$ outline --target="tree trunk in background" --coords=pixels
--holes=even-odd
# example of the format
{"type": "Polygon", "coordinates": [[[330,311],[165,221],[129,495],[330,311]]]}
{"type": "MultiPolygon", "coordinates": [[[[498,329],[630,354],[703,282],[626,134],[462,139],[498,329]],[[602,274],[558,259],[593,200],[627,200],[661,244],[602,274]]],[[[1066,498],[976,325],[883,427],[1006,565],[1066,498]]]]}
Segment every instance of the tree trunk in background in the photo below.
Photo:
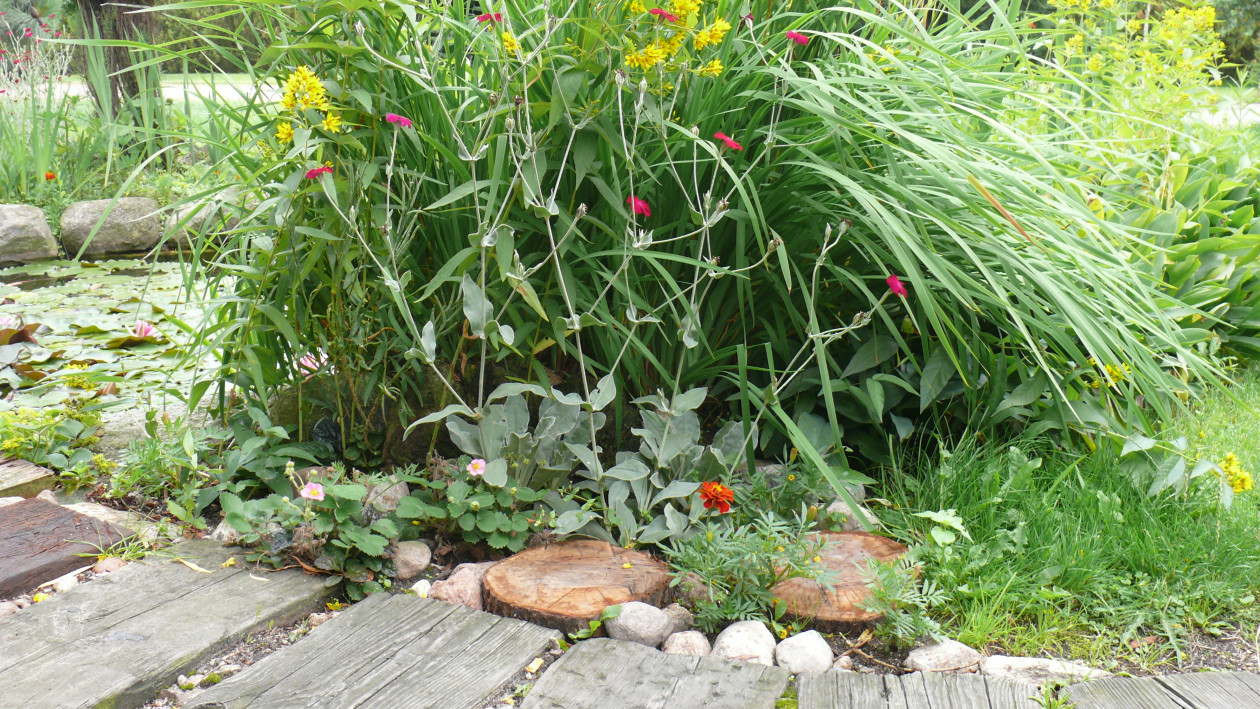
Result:
{"type": "MultiPolygon", "coordinates": [[[[86,37],[95,39],[141,41],[154,36],[155,22],[151,13],[134,13],[129,11],[140,5],[152,5],[151,0],[132,0],[125,5],[97,0],[79,0],[80,13],[86,37]]],[[[133,51],[125,47],[102,47],[106,72],[109,76],[109,95],[102,96],[92,81],[87,82],[98,104],[111,115],[117,115],[118,110],[140,94],[141,88],[137,74],[129,70],[133,63],[133,51]]]]}

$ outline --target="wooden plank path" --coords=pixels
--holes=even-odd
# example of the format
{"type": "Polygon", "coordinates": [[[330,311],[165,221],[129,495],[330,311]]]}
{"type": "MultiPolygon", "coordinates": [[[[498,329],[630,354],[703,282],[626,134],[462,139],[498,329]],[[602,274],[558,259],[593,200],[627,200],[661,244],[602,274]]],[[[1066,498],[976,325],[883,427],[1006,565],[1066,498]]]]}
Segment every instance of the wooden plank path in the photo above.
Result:
{"type": "Polygon", "coordinates": [[[772,709],[783,693],[791,675],[781,668],[732,661],[721,658],[666,654],[639,644],[608,639],[595,639],[579,643],[548,669],[527,695],[521,709],[658,709],[692,707],[708,709],[772,709]]]}
{"type": "Polygon", "coordinates": [[[329,591],[322,579],[293,571],[273,573],[256,572],[257,580],[241,566],[221,567],[230,554],[209,539],[186,542],[58,595],[0,620],[0,709],[107,707],[118,709],[140,706],[215,651],[268,624],[293,622],[316,608],[329,591]],[[174,554],[210,572],[201,573],[173,560],[174,554]]]}
{"type": "Polygon", "coordinates": [[[54,487],[57,480],[56,474],[50,470],[23,460],[9,458],[0,461],[0,497],[20,496],[28,498],[33,497],[41,491],[54,487]]]}
{"type": "Polygon", "coordinates": [[[1219,673],[1209,672],[1137,678],[1118,677],[1072,685],[1062,692],[1080,709],[1130,709],[1136,707],[1147,709],[1260,709],[1260,675],[1244,672],[1219,673]]]}
{"type": "Polygon", "coordinates": [[[1029,685],[1003,679],[971,675],[948,675],[937,673],[915,673],[899,676],[833,671],[824,674],[802,675],[798,678],[798,701],[800,709],[1038,709],[1039,705],[1032,697],[1038,692],[1029,685]]]}
{"type": "Polygon", "coordinates": [[[28,592],[40,584],[57,578],[85,565],[85,558],[78,555],[98,552],[133,534],[130,530],[108,524],[98,519],[77,513],[45,500],[27,499],[0,508],[0,598],[28,592]]]}
{"type": "Polygon", "coordinates": [[[394,708],[421,709],[480,709],[525,666],[548,649],[560,635],[554,630],[473,610],[463,606],[404,595],[376,594],[316,628],[305,639],[272,655],[196,697],[187,707],[202,709],[333,707],[340,709],[394,708]]]}

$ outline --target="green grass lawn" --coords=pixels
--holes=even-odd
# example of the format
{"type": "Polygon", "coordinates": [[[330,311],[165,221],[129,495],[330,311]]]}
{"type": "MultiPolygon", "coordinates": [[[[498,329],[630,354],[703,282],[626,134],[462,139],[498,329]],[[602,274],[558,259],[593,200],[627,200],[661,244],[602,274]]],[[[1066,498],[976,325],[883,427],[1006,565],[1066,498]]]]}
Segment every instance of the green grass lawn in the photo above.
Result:
{"type": "MultiPolygon", "coordinates": [[[[883,517],[908,540],[920,539],[931,523],[911,514],[923,510],[956,509],[971,537],[930,555],[924,571],[951,595],[936,612],[951,636],[976,647],[993,646],[1019,654],[1066,654],[1104,667],[1121,657],[1142,666],[1174,659],[1192,634],[1257,630],[1256,596],[1260,593],[1260,509],[1257,490],[1236,495],[1232,509],[1220,509],[1214,477],[1185,496],[1147,497],[1148,480],[1133,481],[1119,471],[1114,455],[1060,450],[1043,439],[984,445],[969,441],[898,479],[887,493],[896,507],[883,517]],[[1129,643],[1153,635],[1156,642],[1129,643]]],[[[1260,471],[1260,419],[1247,407],[1260,407],[1260,370],[1240,372],[1238,386],[1210,395],[1173,426],[1190,440],[1193,453],[1218,461],[1227,453],[1236,453],[1248,471],[1260,471]]]]}

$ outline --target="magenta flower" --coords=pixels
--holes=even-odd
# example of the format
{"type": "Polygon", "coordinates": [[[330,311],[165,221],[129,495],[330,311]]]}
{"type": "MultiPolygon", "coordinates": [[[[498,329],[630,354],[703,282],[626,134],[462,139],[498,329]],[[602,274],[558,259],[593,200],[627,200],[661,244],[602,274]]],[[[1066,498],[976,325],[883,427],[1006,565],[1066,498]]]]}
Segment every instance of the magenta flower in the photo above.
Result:
{"type": "Polygon", "coordinates": [[[678,17],[660,8],[655,8],[649,11],[649,14],[662,17],[672,23],[676,23],[679,21],[678,17]]]}
{"type": "Polygon", "coordinates": [[[800,45],[805,45],[809,43],[809,38],[795,31],[787,31],[786,34],[787,39],[791,40],[800,45]]]}
{"type": "Polygon", "coordinates": [[[477,16],[477,20],[482,23],[489,22],[502,22],[502,14],[497,12],[495,13],[487,13],[477,16]]]}
{"type": "Polygon", "coordinates": [[[723,142],[727,148],[734,150],[741,151],[743,150],[743,146],[722,132],[715,132],[714,138],[723,142]]]}
{"type": "Polygon", "coordinates": [[[627,197],[626,203],[631,205],[633,213],[646,217],[651,217],[651,209],[647,202],[633,195],[627,197]]]}
{"type": "Polygon", "coordinates": [[[329,166],[320,166],[322,167],[315,168],[306,172],[305,177],[308,179],[316,179],[321,175],[326,173],[330,174],[333,172],[333,168],[329,166]]]}
{"type": "Polygon", "coordinates": [[[886,280],[889,290],[895,295],[902,297],[906,297],[908,293],[904,285],[896,275],[890,275],[886,280]]]}
{"type": "Polygon", "coordinates": [[[486,461],[479,458],[471,461],[466,468],[468,474],[475,477],[479,477],[484,474],[486,467],[486,461]]]}
{"type": "Polygon", "coordinates": [[[161,334],[153,324],[143,320],[136,322],[133,328],[133,334],[137,337],[145,338],[146,337],[157,337],[161,334]]]}
{"type": "Polygon", "coordinates": [[[298,492],[302,498],[314,501],[323,501],[325,498],[324,488],[321,484],[313,482],[309,482],[298,492]]]}
{"type": "Polygon", "coordinates": [[[400,115],[392,113],[387,113],[384,118],[388,123],[395,124],[402,128],[407,128],[412,126],[413,122],[409,119],[400,115]]]}

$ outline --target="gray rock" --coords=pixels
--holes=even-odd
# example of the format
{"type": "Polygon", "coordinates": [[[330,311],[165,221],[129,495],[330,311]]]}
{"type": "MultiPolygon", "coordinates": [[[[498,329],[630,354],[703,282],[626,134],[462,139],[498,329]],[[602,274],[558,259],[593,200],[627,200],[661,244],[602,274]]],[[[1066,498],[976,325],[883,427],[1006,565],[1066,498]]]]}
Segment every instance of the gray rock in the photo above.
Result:
{"type": "Polygon", "coordinates": [[[410,491],[407,483],[390,478],[367,488],[364,500],[364,521],[369,524],[377,519],[385,518],[392,512],[396,510],[400,500],[408,495],[410,491]]]}
{"type": "Polygon", "coordinates": [[[88,258],[148,252],[156,246],[160,238],[162,228],[161,217],[157,214],[158,206],[151,198],[134,198],[110,199],[72,203],[64,212],[61,220],[62,240],[68,254],[73,259],[87,243],[82,255],[88,258]],[[96,234],[91,234],[103,217],[103,222],[96,234]]]}
{"type": "Polygon", "coordinates": [[[433,586],[431,581],[422,579],[411,586],[411,591],[415,592],[418,597],[423,598],[428,598],[433,586]]]}
{"type": "Polygon", "coordinates": [[[699,631],[691,630],[683,632],[673,633],[665,641],[661,648],[664,653],[703,656],[710,654],[712,647],[706,636],[699,631]]]}
{"type": "Polygon", "coordinates": [[[621,604],[620,614],[604,622],[604,628],[610,638],[633,642],[655,648],[660,646],[671,633],[674,625],[673,619],[659,608],[642,602],[630,602],[621,604]]]}
{"type": "MultiPolygon", "coordinates": [[[[834,519],[842,519],[842,531],[861,531],[863,528],[855,513],[844,500],[836,500],[827,507],[827,513],[834,519]]],[[[859,503],[857,510],[874,526],[879,526],[878,520],[870,510],[859,503]]]]}
{"type": "Polygon", "coordinates": [[[240,534],[223,519],[208,536],[211,539],[219,542],[225,545],[233,545],[239,540],[240,534]]]}
{"type": "Polygon", "coordinates": [[[475,610],[483,610],[482,583],[485,574],[497,561],[475,563],[464,563],[456,567],[449,578],[434,583],[428,598],[464,605],[475,610]]]}
{"type": "Polygon", "coordinates": [[[0,618],[17,613],[20,609],[16,603],[6,601],[4,602],[0,602],[0,618]]]}
{"type": "Polygon", "coordinates": [[[912,671],[945,672],[956,674],[972,673],[976,672],[984,658],[979,652],[963,644],[951,639],[947,639],[917,648],[911,652],[903,663],[904,667],[912,671]]]}
{"type": "Polygon", "coordinates": [[[833,670],[845,672],[852,672],[854,669],[854,665],[852,659],[847,654],[838,658],[832,666],[833,670]]]}
{"type": "Polygon", "coordinates": [[[1038,686],[1071,684],[1089,679],[1097,679],[1111,677],[1112,673],[1078,664],[1052,659],[996,655],[984,659],[980,667],[981,673],[989,676],[1005,678],[1038,686]]]}
{"type": "Polygon", "coordinates": [[[822,673],[831,668],[833,655],[831,648],[823,637],[815,630],[810,630],[785,639],[776,646],[775,655],[777,665],[795,674],[810,673],[822,673]]]}
{"type": "Polygon", "coordinates": [[[36,495],[35,499],[43,500],[55,504],[60,504],[51,490],[42,490],[36,495]]]}
{"type": "Polygon", "coordinates": [[[59,252],[56,242],[42,210],[37,207],[26,205],[0,205],[0,264],[27,263],[39,260],[56,258],[59,252]]]}
{"type": "Polygon", "coordinates": [[[739,621],[729,626],[720,633],[714,642],[711,654],[718,657],[755,663],[773,667],[776,644],[774,637],[762,621],[739,621]]]}
{"type": "Polygon", "coordinates": [[[664,613],[669,616],[672,622],[672,633],[681,633],[689,630],[692,628],[694,621],[692,614],[684,607],[677,603],[673,603],[664,609],[664,613]]]}
{"type": "Polygon", "coordinates": [[[428,545],[420,541],[405,541],[396,543],[393,550],[395,565],[398,579],[406,581],[420,575],[428,566],[432,557],[432,552],[428,545]]]}
{"type": "Polygon", "coordinates": [[[0,508],[11,504],[15,504],[19,502],[22,502],[25,498],[18,496],[11,497],[0,497],[0,508]]]}

